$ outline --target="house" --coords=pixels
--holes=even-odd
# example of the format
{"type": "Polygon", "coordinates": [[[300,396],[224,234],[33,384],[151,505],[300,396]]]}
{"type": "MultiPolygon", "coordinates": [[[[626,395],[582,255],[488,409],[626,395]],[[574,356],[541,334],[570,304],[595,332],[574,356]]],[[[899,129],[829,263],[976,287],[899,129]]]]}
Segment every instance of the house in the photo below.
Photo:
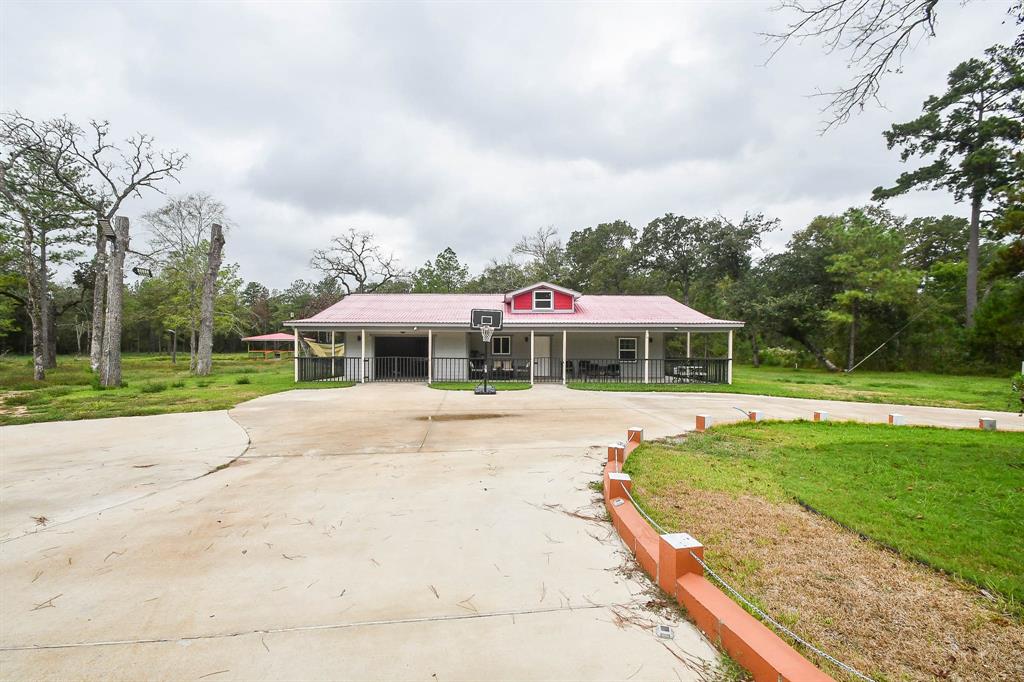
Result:
{"type": "Polygon", "coordinates": [[[742,327],[743,322],[713,319],[666,296],[642,295],[587,295],[545,281],[504,294],[353,294],[310,318],[284,323],[293,329],[295,349],[295,380],[452,382],[483,380],[486,369],[489,380],[566,383],[576,381],[647,383],[732,383],[733,331],[742,327]],[[690,355],[691,333],[726,333],[728,353],[724,358],[698,358],[690,355]],[[469,328],[472,309],[502,309],[504,326],[493,334],[488,354],[480,333],[469,328]],[[687,352],[679,357],[666,356],[666,337],[685,334],[687,352]],[[303,339],[315,337],[330,351],[317,358],[303,339]],[[336,357],[334,349],[343,344],[345,350],[336,357]]]}

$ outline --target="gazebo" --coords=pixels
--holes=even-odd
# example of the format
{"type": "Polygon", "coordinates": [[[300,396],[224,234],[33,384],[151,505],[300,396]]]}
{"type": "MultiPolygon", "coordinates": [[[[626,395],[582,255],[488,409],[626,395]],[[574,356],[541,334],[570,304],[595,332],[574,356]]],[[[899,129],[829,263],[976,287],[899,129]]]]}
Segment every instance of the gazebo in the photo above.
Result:
{"type": "Polygon", "coordinates": [[[240,339],[247,344],[247,352],[250,357],[262,355],[263,359],[274,358],[286,358],[294,352],[295,337],[291,334],[281,332],[247,337],[240,339]]]}

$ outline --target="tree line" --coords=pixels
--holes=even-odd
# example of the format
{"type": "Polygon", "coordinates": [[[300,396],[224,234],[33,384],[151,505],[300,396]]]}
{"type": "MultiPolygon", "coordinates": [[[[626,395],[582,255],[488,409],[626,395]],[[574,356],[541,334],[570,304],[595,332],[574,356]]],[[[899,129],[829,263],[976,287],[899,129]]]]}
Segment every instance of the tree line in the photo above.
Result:
{"type": "MultiPolygon", "coordinates": [[[[171,330],[181,333],[196,371],[208,371],[209,350],[239,350],[241,336],[280,331],[285,320],[308,317],[354,292],[506,292],[536,281],[551,281],[591,294],[667,294],[714,317],[746,321],[736,355],[751,361],[851,369],[866,360],[872,368],[964,371],[1014,367],[1024,356],[1024,81],[1020,47],[996,46],[950,71],[945,92],[926,99],[920,116],[883,132],[887,145],[914,167],[875,189],[862,206],[814,218],[775,253],[765,250],[766,236],[782,227],[777,219],[753,211],[743,216],[665,214],[637,227],[622,219],[574,229],[563,242],[554,226],[538,228],[474,274],[450,246],[419,267],[405,268],[371,233],[351,228],[313,252],[310,264],[319,274],[315,281],[296,280],[280,291],[239,277],[237,263],[221,263],[224,226],[235,230],[222,203],[203,193],[168,198],[164,206],[142,216],[145,237],[136,249],[103,231],[126,201],[174,181],[188,157],[178,152],[156,150],[153,139],[141,134],[114,145],[106,123],[91,123],[88,134],[65,119],[37,124],[16,114],[4,115],[0,143],[0,343],[4,349],[33,353],[41,371],[54,364],[57,352],[89,353],[96,370],[102,371],[105,341],[115,329],[124,350],[167,350],[171,330]],[[963,215],[903,217],[888,210],[885,201],[916,189],[945,190],[964,207],[963,215]],[[125,282],[109,265],[119,257],[152,272],[125,282]],[[108,312],[111,290],[124,293],[111,326],[108,312]],[[72,276],[53,282],[51,272],[70,268],[72,276]]],[[[705,352],[722,352],[711,338],[705,352]]]]}

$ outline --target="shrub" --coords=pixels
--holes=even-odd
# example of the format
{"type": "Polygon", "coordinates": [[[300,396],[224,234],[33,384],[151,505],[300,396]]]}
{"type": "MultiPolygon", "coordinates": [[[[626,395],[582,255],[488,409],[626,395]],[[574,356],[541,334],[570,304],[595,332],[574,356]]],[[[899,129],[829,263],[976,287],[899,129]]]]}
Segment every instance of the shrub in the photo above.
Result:
{"type": "Polygon", "coordinates": [[[1021,415],[1024,415],[1024,373],[1018,373],[1011,379],[1011,389],[1016,395],[1019,400],[1019,404],[1014,409],[1019,409],[1021,415]]]}
{"type": "Polygon", "coordinates": [[[235,383],[240,385],[245,384],[251,384],[251,379],[247,376],[240,376],[235,379],[235,383]]]}
{"type": "Polygon", "coordinates": [[[160,382],[151,382],[143,385],[140,390],[142,394],[143,393],[151,394],[152,393],[158,393],[166,390],[168,386],[164,383],[160,382]]]}
{"type": "Polygon", "coordinates": [[[798,363],[800,354],[796,351],[792,349],[781,347],[770,347],[761,350],[760,355],[762,364],[770,366],[781,366],[792,367],[798,363]]]}
{"type": "Polygon", "coordinates": [[[177,380],[171,384],[171,387],[176,388],[182,388],[185,386],[185,382],[182,380],[177,380]]]}

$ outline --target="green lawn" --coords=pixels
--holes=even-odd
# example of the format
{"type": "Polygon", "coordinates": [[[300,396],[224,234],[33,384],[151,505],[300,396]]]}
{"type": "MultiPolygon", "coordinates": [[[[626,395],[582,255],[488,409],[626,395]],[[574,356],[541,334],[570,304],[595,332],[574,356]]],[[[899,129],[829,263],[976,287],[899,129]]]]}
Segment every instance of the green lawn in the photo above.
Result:
{"type": "MultiPolygon", "coordinates": [[[[430,384],[431,388],[442,390],[462,390],[471,391],[483,384],[477,380],[476,382],[435,382],[430,384]]],[[[503,382],[493,383],[488,384],[494,387],[498,392],[507,391],[525,390],[531,388],[531,384],[527,382],[503,382]]]]}
{"type": "Polygon", "coordinates": [[[31,360],[23,356],[0,358],[0,425],[35,422],[227,409],[252,398],[295,388],[339,388],[353,385],[346,382],[321,382],[297,384],[293,382],[293,362],[250,360],[243,355],[215,354],[212,374],[207,377],[192,377],[188,371],[188,356],[179,354],[177,365],[171,365],[169,356],[150,354],[126,354],[122,362],[124,387],[101,390],[95,387],[93,374],[89,371],[88,358],[59,357],[57,369],[48,371],[45,382],[33,382],[31,360]]]}
{"type": "Polygon", "coordinates": [[[748,422],[719,427],[702,434],[691,434],[678,444],[648,443],[634,452],[624,469],[633,477],[641,505],[650,510],[658,521],[669,528],[680,528],[679,487],[759,495],[772,501],[795,500],[906,555],[997,592],[1016,602],[1024,599],[1024,433],[871,425],[848,422],[748,422]]]}
{"type": "Polygon", "coordinates": [[[1020,400],[1011,391],[1010,372],[1005,377],[950,375],[914,372],[878,372],[830,373],[824,370],[737,366],[734,371],[734,383],[730,385],[686,384],[651,384],[645,385],[590,382],[571,382],[569,388],[585,390],[626,391],[712,392],[755,394],[788,397],[983,409],[1018,412],[1021,408],[1020,400]]]}

